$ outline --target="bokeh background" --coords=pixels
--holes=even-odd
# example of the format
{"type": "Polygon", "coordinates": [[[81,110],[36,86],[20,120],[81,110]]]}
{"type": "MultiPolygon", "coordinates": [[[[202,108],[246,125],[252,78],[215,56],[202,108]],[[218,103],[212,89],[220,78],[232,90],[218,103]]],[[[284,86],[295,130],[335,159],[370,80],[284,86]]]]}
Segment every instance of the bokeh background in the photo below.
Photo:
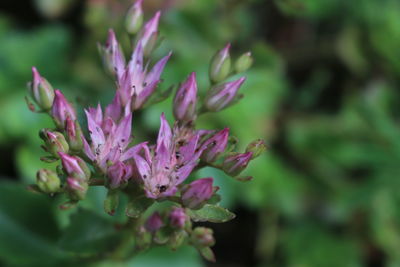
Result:
{"type": "MultiPolygon", "coordinates": [[[[215,115],[206,115],[200,119],[198,126],[211,129],[229,126],[243,148],[254,138],[264,138],[270,146],[267,153],[250,164],[246,173],[256,177],[253,181],[243,184],[210,169],[202,170],[199,176],[213,175],[222,189],[223,205],[239,215],[232,222],[211,226],[215,231],[217,264],[205,263],[193,248],[185,247],[175,252],[160,247],[133,259],[127,266],[233,266],[294,266],[298,267],[371,266],[400,266],[400,100],[399,93],[400,71],[400,1],[393,0],[172,0],[144,0],[147,18],[158,9],[163,9],[161,31],[165,40],[156,55],[161,55],[172,49],[173,55],[163,75],[165,85],[181,82],[192,70],[198,72],[200,88],[206,90],[208,62],[215,51],[232,41],[232,54],[237,56],[251,49],[255,59],[254,67],[245,74],[249,78],[242,90],[246,97],[238,104],[215,115]]],[[[60,88],[79,107],[109,102],[114,90],[113,81],[103,70],[96,43],[105,41],[108,28],[113,27],[126,48],[129,41],[122,27],[122,19],[131,1],[117,0],[1,0],[0,8],[0,266],[70,266],[73,262],[62,248],[95,250],[87,234],[68,228],[69,221],[80,220],[91,231],[98,230],[97,241],[107,245],[109,217],[101,210],[105,191],[93,189],[82,205],[90,213],[74,219],[75,211],[59,212],[57,200],[35,195],[25,190],[27,184],[34,183],[36,170],[44,166],[39,159],[42,155],[38,130],[52,125],[46,116],[29,112],[24,101],[27,81],[31,79],[30,66],[36,66],[55,88],[60,88]],[[66,228],[69,238],[63,236],[66,228]]],[[[134,115],[134,131],[138,138],[153,137],[158,127],[159,114],[165,111],[171,120],[171,101],[165,101],[134,115]]],[[[89,266],[126,266],[103,261],[89,266]]],[[[76,266],[86,266],[81,262],[76,266]]]]}

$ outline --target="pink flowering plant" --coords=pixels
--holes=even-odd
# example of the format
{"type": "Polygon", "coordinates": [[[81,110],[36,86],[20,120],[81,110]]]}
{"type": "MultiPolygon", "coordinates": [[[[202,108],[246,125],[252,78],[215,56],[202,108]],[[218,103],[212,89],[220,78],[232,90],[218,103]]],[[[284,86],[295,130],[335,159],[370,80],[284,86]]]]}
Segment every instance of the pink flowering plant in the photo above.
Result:
{"type": "Polygon", "coordinates": [[[172,125],[167,121],[164,113],[160,114],[160,125],[157,140],[135,143],[134,132],[141,130],[134,128],[134,113],[151,105],[155,100],[163,71],[171,56],[170,52],[153,65],[152,54],[160,42],[158,26],[161,13],[157,12],[149,21],[143,24],[142,0],[138,0],[129,10],[126,20],[126,29],[132,38],[132,54],[127,59],[112,29],[106,43],[99,48],[106,69],[115,79],[116,89],[114,99],[104,108],[99,105],[85,109],[86,123],[82,124],[78,121],[77,112],[60,90],[56,89],[33,67],[33,81],[28,85],[32,102],[28,101],[29,108],[33,111],[47,113],[54,121],[54,129],[42,129],[39,136],[44,140],[43,149],[48,153],[41,160],[52,163],[57,162],[57,169],[42,169],[37,172],[37,184],[29,186],[31,190],[52,196],[66,194],[67,200],[60,205],[60,209],[71,209],[84,199],[92,186],[101,186],[109,190],[104,201],[104,211],[112,217],[123,204],[126,220],[115,228],[121,235],[111,243],[115,245],[106,256],[122,259],[127,259],[154,246],[166,245],[175,250],[185,243],[194,246],[204,258],[214,262],[215,256],[211,249],[215,242],[212,229],[200,226],[199,222],[223,223],[234,218],[234,214],[219,205],[221,198],[213,177],[194,179],[193,173],[204,167],[218,168],[239,181],[249,181],[252,177],[240,175],[250,162],[266,149],[264,141],[256,140],[248,145],[246,151],[235,151],[236,139],[230,135],[229,129],[196,129],[196,118],[207,112],[218,112],[236,103],[242,96],[237,93],[247,78],[241,77],[232,81],[231,76],[246,71],[252,64],[251,53],[245,53],[231,64],[230,43],[215,54],[210,63],[209,73],[210,87],[204,97],[199,96],[195,72],[191,73],[177,88],[173,101],[172,111],[175,121],[172,125]],[[119,200],[123,196],[129,200],[125,203],[119,200]]]}

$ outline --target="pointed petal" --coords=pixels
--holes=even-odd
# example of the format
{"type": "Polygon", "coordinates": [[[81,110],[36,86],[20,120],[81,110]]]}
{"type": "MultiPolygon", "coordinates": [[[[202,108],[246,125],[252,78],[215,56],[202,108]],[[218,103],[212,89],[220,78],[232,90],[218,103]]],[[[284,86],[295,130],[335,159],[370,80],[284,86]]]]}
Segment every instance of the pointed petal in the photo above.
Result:
{"type": "Polygon", "coordinates": [[[154,65],[151,71],[146,75],[146,80],[144,81],[148,84],[153,83],[151,82],[157,81],[159,80],[164,68],[172,53],[173,52],[169,52],[167,56],[164,57],[154,65]]]}

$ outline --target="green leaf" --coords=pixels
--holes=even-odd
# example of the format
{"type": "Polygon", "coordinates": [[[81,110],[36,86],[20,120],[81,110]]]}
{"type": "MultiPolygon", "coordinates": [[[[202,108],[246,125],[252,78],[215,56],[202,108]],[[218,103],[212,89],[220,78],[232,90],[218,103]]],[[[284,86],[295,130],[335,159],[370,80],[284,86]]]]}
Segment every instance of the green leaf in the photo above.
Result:
{"type": "Polygon", "coordinates": [[[191,210],[190,209],[189,214],[193,221],[200,222],[208,221],[210,222],[217,223],[221,223],[229,221],[235,218],[236,215],[228,210],[222,207],[214,205],[206,204],[204,207],[198,210],[191,210]]]}
{"type": "Polygon", "coordinates": [[[27,191],[24,187],[11,182],[2,181],[0,184],[0,261],[13,266],[53,266],[58,262],[68,259],[70,255],[60,249],[56,246],[55,241],[59,232],[57,225],[52,213],[52,204],[46,196],[37,194],[27,191]]]}
{"type": "Polygon", "coordinates": [[[140,196],[128,202],[126,209],[126,214],[128,217],[137,218],[154,203],[154,200],[147,198],[144,196],[140,196]]]}
{"type": "Polygon", "coordinates": [[[93,212],[81,209],[71,216],[71,223],[66,229],[58,244],[63,248],[72,252],[75,252],[83,254],[92,254],[96,253],[100,254],[101,252],[109,250],[115,246],[119,238],[119,234],[116,230],[112,222],[93,212]]]}

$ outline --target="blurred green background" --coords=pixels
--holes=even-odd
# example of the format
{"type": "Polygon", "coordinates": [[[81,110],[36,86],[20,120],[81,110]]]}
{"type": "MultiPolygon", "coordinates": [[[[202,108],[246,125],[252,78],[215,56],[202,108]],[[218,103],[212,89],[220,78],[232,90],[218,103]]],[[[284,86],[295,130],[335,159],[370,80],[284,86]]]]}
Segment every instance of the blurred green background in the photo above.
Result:
{"type": "MultiPolygon", "coordinates": [[[[246,73],[248,79],[242,90],[246,97],[238,104],[217,114],[206,115],[199,120],[199,126],[207,129],[229,127],[243,148],[252,140],[260,137],[266,140],[270,148],[265,155],[251,163],[246,173],[255,177],[253,181],[242,184],[213,169],[203,169],[198,176],[213,176],[221,189],[223,205],[237,213],[238,217],[229,223],[215,226],[217,264],[204,263],[193,248],[185,247],[175,253],[163,248],[155,249],[132,260],[127,266],[293,266],[297,267],[332,266],[400,266],[400,131],[399,127],[400,37],[400,1],[396,0],[190,0],[144,0],[147,18],[157,9],[163,9],[161,31],[166,40],[156,54],[160,56],[172,49],[173,55],[164,73],[164,86],[180,82],[192,71],[197,71],[200,87],[206,91],[208,63],[214,52],[229,42],[233,43],[232,54],[237,56],[250,49],[255,59],[254,67],[246,73]]],[[[104,42],[109,28],[113,27],[126,49],[129,41],[122,28],[122,19],[131,1],[115,0],[47,0],[17,1],[1,0],[0,8],[0,265],[11,266],[125,266],[106,261],[94,264],[71,258],[71,250],[90,251],[105,248],[110,241],[111,219],[102,211],[102,201],[106,192],[92,189],[82,209],[65,212],[58,211],[59,200],[33,194],[23,189],[27,184],[34,183],[36,170],[45,166],[38,158],[44,154],[40,148],[39,129],[51,126],[51,121],[43,115],[31,113],[25,105],[26,84],[31,78],[30,66],[36,66],[55,88],[59,88],[74,101],[82,116],[82,107],[100,101],[103,105],[110,101],[114,90],[113,80],[104,73],[95,42],[104,42]],[[83,229],[100,232],[93,242],[83,229]],[[78,231],[69,225],[79,220],[83,228],[78,231]]],[[[134,133],[139,139],[154,135],[158,128],[160,112],[165,111],[171,120],[171,101],[167,100],[134,115],[134,133]]]]}

